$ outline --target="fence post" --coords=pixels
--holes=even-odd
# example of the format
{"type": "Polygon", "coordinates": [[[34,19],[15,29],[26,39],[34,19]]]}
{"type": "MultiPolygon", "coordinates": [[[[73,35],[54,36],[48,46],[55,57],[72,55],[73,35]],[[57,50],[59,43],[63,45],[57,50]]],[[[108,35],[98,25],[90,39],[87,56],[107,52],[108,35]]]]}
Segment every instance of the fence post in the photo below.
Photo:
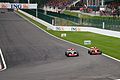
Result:
{"type": "MultiPolygon", "coordinates": [[[[36,19],[38,17],[38,7],[36,8],[36,19]]],[[[38,5],[37,5],[38,6],[38,5]]]]}
{"type": "Polygon", "coordinates": [[[102,27],[104,30],[105,26],[105,22],[101,23],[104,25],[102,27]]]}
{"type": "Polygon", "coordinates": [[[55,25],[55,19],[52,19],[52,25],[55,25]]]}

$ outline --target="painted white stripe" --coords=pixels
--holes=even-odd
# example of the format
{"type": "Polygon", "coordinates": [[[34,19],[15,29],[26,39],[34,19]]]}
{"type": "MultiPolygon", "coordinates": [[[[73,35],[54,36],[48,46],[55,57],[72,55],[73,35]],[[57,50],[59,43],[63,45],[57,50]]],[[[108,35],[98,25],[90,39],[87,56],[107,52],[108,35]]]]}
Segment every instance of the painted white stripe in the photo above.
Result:
{"type": "Polygon", "coordinates": [[[2,61],[4,68],[0,70],[1,71],[6,70],[4,69],[8,69],[7,68],[4,57],[3,56],[1,48],[0,50],[0,54],[2,61]]]}
{"type": "Polygon", "coordinates": [[[102,54],[105,56],[117,61],[120,62],[120,60],[110,56],[105,54],[102,54]]]}
{"type": "MultiPolygon", "coordinates": [[[[88,49],[90,48],[77,44],[73,43],[69,41],[67,41],[58,37],[55,36],[49,33],[35,24],[33,23],[29,20],[23,16],[17,13],[15,13],[19,15],[26,20],[37,27],[38,28],[45,32],[46,33],[58,39],[69,43],[72,44],[85,48],[88,49]]],[[[103,53],[103,55],[116,61],[120,62],[120,60],[110,56],[103,53]]]]}
{"type": "Polygon", "coordinates": [[[2,69],[2,65],[0,61],[0,71],[2,69]]]}
{"type": "Polygon", "coordinates": [[[120,80],[120,79],[114,79],[116,80],[120,80]]]}

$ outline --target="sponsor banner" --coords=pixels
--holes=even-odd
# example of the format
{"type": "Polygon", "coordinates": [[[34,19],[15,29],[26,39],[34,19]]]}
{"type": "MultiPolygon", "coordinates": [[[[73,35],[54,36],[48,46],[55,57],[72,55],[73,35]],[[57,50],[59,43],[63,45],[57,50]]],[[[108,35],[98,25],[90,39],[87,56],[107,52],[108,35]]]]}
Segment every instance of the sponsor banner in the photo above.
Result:
{"type": "Polygon", "coordinates": [[[59,31],[65,31],[64,28],[65,27],[56,27],[56,30],[59,31]]]}
{"type": "Polygon", "coordinates": [[[55,26],[57,31],[81,31],[81,28],[79,27],[69,27],[63,26],[65,27],[61,26],[55,26]]]}
{"type": "Polygon", "coordinates": [[[37,9],[37,4],[27,4],[15,3],[11,3],[11,7],[9,8],[16,9],[18,8],[19,9],[37,9]]]}
{"type": "Polygon", "coordinates": [[[19,3],[0,3],[0,8],[4,8],[15,9],[37,9],[37,4],[31,4],[21,3],[23,4],[19,3]]]}
{"type": "Polygon", "coordinates": [[[31,9],[37,9],[37,4],[30,4],[28,8],[31,9]]]}
{"type": "Polygon", "coordinates": [[[71,31],[80,31],[80,28],[78,27],[71,27],[71,31]]]}
{"type": "Polygon", "coordinates": [[[0,8],[10,8],[11,7],[10,3],[0,3],[0,8]]]}

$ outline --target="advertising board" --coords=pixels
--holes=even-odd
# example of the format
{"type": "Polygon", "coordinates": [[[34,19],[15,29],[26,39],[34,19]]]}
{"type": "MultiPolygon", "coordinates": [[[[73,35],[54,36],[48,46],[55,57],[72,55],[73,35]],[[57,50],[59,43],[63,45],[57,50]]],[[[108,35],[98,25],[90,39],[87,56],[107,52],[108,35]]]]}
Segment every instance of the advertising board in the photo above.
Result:
{"type": "Polygon", "coordinates": [[[13,9],[37,9],[37,4],[32,4],[20,3],[0,3],[0,8],[4,8],[13,9]]]}

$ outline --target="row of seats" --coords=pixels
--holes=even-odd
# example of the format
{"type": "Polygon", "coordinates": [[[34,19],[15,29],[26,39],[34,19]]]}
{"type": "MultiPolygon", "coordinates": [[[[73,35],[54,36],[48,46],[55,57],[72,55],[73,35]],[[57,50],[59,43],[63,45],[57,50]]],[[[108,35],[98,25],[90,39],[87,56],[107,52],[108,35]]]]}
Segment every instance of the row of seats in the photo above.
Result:
{"type": "Polygon", "coordinates": [[[117,2],[113,2],[109,4],[108,3],[107,7],[111,8],[115,7],[113,8],[120,6],[120,2],[116,3],[117,2]]]}

